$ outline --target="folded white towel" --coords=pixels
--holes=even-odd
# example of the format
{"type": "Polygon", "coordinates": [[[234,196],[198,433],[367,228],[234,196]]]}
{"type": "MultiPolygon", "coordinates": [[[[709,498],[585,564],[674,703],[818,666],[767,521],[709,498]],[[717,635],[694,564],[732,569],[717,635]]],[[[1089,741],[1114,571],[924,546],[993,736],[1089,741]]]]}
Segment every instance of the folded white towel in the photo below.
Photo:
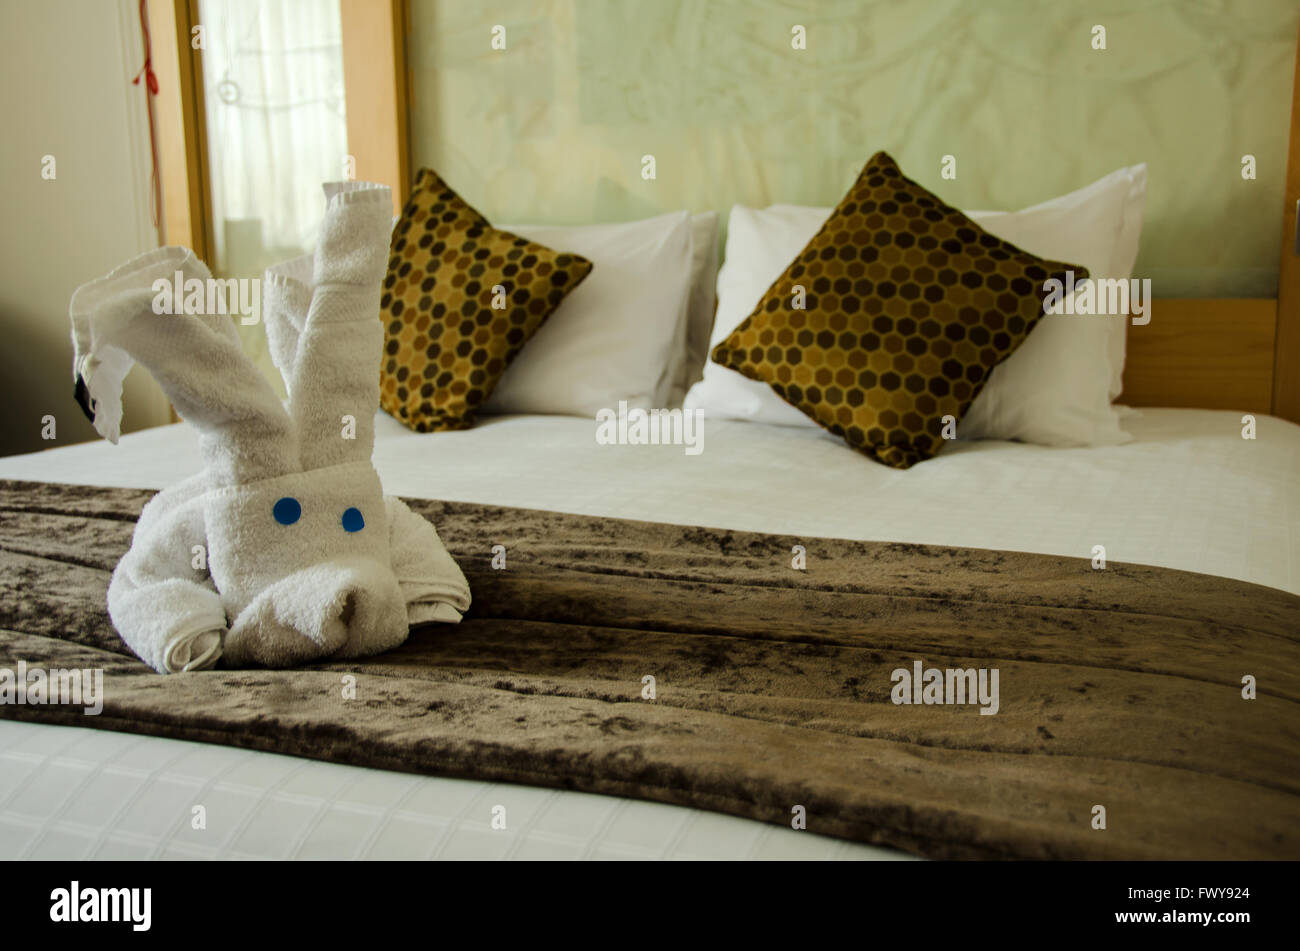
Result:
{"type": "Polygon", "coordinates": [[[133,652],[156,670],[167,673],[210,668],[216,664],[221,655],[227,616],[221,598],[205,566],[206,543],[201,499],[208,486],[205,472],[160,492],[146,504],[137,523],[131,547],[118,564],[110,581],[108,601],[113,623],[133,652]]]}
{"type": "Polygon", "coordinates": [[[357,657],[390,649],[405,641],[412,623],[458,621],[470,602],[469,586],[432,526],[397,499],[386,498],[371,461],[382,333],[378,303],[388,255],[390,199],[388,188],[361,182],[326,186],[327,208],[317,252],[267,272],[263,310],[273,357],[286,380],[289,402],[284,406],[242,351],[230,316],[201,314],[158,315],[152,310],[154,280],[210,276],[186,248],[166,248],[141,256],[74,293],[71,309],[76,355],[74,365],[101,433],[115,440],[120,422],[121,382],[134,359],[150,370],[185,419],[198,428],[206,468],[198,477],[163,491],[144,508],[129,551],[115,570],[108,594],[110,615],[128,647],[159,672],[202,669],[216,663],[286,665],[328,656],[357,657]]]}

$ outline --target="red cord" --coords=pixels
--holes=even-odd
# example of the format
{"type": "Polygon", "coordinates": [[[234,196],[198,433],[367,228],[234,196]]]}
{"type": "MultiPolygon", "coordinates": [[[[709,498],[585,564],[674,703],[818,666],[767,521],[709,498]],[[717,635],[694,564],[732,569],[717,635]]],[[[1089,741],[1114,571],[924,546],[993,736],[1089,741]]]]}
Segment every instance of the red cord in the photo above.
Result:
{"type": "Polygon", "coordinates": [[[145,79],[146,99],[149,125],[152,169],[151,176],[152,193],[151,198],[151,207],[153,222],[156,230],[159,226],[159,216],[161,204],[161,193],[158,166],[158,155],[152,97],[157,95],[159,86],[156,75],[152,67],[151,40],[146,11],[146,0],[139,0],[139,12],[145,49],[145,60],[143,66],[132,81],[132,85],[138,85],[142,75],[145,79]]]}

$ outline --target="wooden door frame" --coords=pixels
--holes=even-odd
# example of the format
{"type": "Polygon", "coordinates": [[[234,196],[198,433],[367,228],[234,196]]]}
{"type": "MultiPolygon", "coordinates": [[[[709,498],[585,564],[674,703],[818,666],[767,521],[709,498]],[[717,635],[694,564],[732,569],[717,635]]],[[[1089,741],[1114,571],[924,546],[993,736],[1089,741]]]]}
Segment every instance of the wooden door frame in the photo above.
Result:
{"type": "Polygon", "coordinates": [[[198,0],[147,0],[146,8],[151,40],[153,66],[160,90],[153,100],[158,152],[158,173],[162,198],[160,237],[164,244],[187,246],[202,260],[209,261],[214,250],[203,77],[202,50],[195,48],[193,29],[199,24],[198,0]]]}
{"type": "MultiPolygon", "coordinates": [[[[191,247],[200,259],[209,261],[215,248],[211,207],[202,54],[193,44],[194,28],[200,25],[198,0],[147,0],[147,15],[152,41],[152,58],[160,89],[154,100],[162,206],[160,217],[162,242],[191,247]]],[[[355,162],[355,178],[388,184],[393,190],[395,212],[399,210],[411,186],[408,136],[409,74],[405,52],[409,12],[407,0],[340,0],[348,150],[355,162]]]]}
{"type": "Polygon", "coordinates": [[[348,150],[355,163],[355,178],[390,185],[397,214],[410,189],[409,114],[409,72],[406,53],[406,37],[409,31],[409,4],[404,0],[340,0],[348,150]]]}

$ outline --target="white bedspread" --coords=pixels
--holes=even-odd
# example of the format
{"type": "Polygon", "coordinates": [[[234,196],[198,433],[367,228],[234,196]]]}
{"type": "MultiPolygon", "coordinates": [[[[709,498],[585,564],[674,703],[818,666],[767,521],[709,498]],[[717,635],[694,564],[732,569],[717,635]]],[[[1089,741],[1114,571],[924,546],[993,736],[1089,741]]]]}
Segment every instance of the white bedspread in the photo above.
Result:
{"type": "MultiPolygon", "coordinates": [[[[703,453],[688,457],[680,446],[599,445],[594,421],[571,417],[519,416],[489,418],[471,431],[437,434],[413,434],[382,412],[378,419],[375,458],[387,492],[404,496],[480,502],[609,516],[813,536],[931,543],[1090,557],[1094,545],[1105,545],[1107,561],[1144,563],[1232,577],[1300,593],[1300,425],[1259,416],[1256,440],[1241,439],[1241,414],[1220,411],[1149,409],[1124,423],[1136,440],[1128,445],[1093,449],[1054,449],[1003,442],[955,443],[934,459],[902,472],[876,464],[819,430],[732,421],[705,421],[703,453]]],[[[158,489],[193,473],[199,465],[196,437],[181,423],[126,436],[119,445],[89,443],[0,460],[0,477],[158,489]]]]}
{"type": "MultiPolygon", "coordinates": [[[[1136,439],[1127,446],[1085,450],[1048,449],[1005,443],[955,444],[935,459],[903,472],[876,465],[820,431],[738,422],[706,422],[703,454],[688,457],[676,446],[600,446],[593,421],[564,417],[500,417],[462,433],[418,435],[380,416],[375,460],[389,493],[812,536],[926,542],[1090,557],[1094,545],[1105,545],[1108,561],[1130,561],[1223,575],[1300,593],[1300,426],[1260,416],[1255,441],[1241,439],[1240,413],[1148,409],[1125,423],[1136,439]]],[[[144,857],[418,857],[899,857],[897,853],[689,809],[567,792],[396,774],[172,740],[0,721],[0,856],[12,858],[144,857]],[[191,806],[218,803],[207,832],[190,829],[191,806]],[[499,803],[520,820],[503,831],[490,828],[491,808],[499,803]]],[[[192,473],[198,464],[196,439],[182,424],[130,435],[117,447],[95,442],[0,460],[0,477],[159,489],[192,473]]]]}

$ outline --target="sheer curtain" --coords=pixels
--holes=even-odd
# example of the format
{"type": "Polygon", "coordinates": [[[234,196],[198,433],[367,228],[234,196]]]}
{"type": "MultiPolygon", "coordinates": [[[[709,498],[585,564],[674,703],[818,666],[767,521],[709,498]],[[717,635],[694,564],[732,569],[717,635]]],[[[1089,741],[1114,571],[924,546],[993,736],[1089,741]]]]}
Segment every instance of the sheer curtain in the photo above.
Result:
{"type": "MultiPolygon", "coordinates": [[[[339,0],[200,0],[200,21],[203,27],[203,65],[209,171],[215,245],[213,272],[225,277],[259,277],[268,265],[311,249],[323,210],[321,182],[345,178],[346,131],[339,0]]],[[[278,386],[278,377],[270,363],[261,323],[239,328],[246,348],[278,386]]]]}

